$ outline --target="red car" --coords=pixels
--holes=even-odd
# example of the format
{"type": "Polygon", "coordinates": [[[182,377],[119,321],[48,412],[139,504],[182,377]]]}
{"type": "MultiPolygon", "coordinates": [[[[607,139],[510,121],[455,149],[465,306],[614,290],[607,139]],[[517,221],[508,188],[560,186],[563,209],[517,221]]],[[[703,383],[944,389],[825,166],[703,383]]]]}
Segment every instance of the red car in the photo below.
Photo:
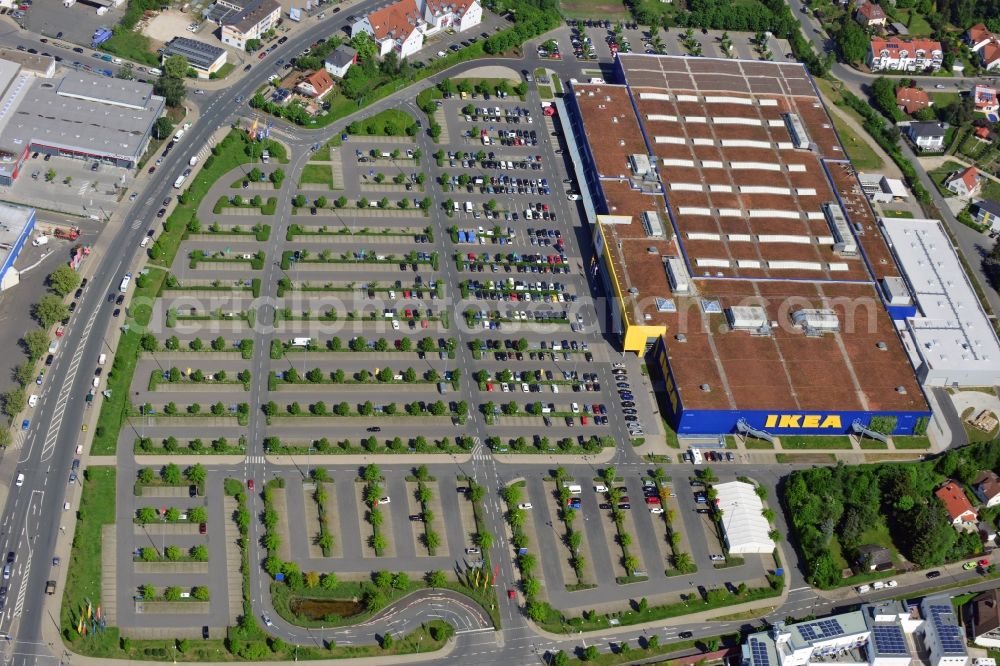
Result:
{"type": "Polygon", "coordinates": [[[254,480],[252,479],[248,479],[247,482],[247,486],[250,491],[254,491],[254,480]]]}
{"type": "Polygon", "coordinates": [[[515,590],[511,589],[507,589],[507,595],[509,599],[514,599],[516,598],[516,594],[515,590]]]}
{"type": "Polygon", "coordinates": [[[649,505],[659,505],[661,504],[660,497],[650,496],[645,499],[645,502],[649,505]]]}
{"type": "Polygon", "coordinates": [[[64,326],[60,325],[56,330],[55,333],[56,337],[62,337],[64,333],[65,329],[64,326]]]}
{"type": "Polygon", "coordinates": [[[986,567],[990,566],[990,562],[989,559],[984,558],[984,559],[979,560],[977,564],[982,567],[986,567]]]}

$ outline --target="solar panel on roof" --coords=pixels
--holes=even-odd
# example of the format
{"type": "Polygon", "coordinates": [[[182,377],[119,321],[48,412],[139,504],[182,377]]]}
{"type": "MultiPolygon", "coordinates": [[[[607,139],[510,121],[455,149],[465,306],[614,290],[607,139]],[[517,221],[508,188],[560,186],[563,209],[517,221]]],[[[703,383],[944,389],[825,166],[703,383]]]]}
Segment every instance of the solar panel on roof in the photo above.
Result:
{"type": "Polygon", "coordinates": [[[898,625],[876,625],[873,629],[873,635],[876,649],[879,653],[886,654],[907,654],[908,652],[902,630],[898,625]]]}
{"type": "Polygon", "coordinates": [[[770,662],[766,644],[755,638],[750,638],[749,643],[754,666],[770,666],[770,662]]]}
{"type": "Polygon", "coordinates": [[[838,620],[834,619],[825,619],[806,624],[802,624],[797,626],[800,633],[806,640],[811,641],[820,640],[842,635],[844,632],[838,620]]]}
{"type": "Polygon", "coordinates": [[[701,299],[701,305],[704,313],[721,313],[722,309],[719,301],[712,299],[701,299]]]}
{"type": "Polygon", "coordinates": [[[929,609],[941,647],[944,653],[962,655],[966,654],[964,639],[960,629],[956,624],[946,621],[945,617],[953,614],[951,606],[932,604],[929,609]]]}

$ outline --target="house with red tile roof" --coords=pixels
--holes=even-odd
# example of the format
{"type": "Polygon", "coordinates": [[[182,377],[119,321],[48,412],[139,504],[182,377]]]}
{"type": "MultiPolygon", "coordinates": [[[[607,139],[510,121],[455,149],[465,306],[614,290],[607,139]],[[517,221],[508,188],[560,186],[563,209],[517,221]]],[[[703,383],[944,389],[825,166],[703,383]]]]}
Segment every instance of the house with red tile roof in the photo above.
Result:
{"type": "Polygon", "coordinates": [[[994,70],[1000,68],[1000,37],[988,30],[982,22],[973,26],[966,31],[964,39],[969,46],[971,51],[979,55],[981,66],[987,70],[994,70]]]}
{"type": "Polygon", "coordinates": [[[395,51],[401,59],[420,51],[423,46],[425,36],[431,36],[445,29],[462,31],[478,25],[482,19],[482,8],[478,0],[396,0],[390,4],[355,20],[351,27],[352,37],[364,31],[379,44],[380,57],[395,51]]]}
{"type": "Polygon", "coordinates": [[[975,127],[974,134],[977,139],[988,142],[991,140],[991,133],[988,127],[975,127]]]}
{"type": "Polygon", "coordinates": [[[949,481],[934,493],[942,502],[953,525],[974,524],[977,520],[977,513],[966,496],[960,485],[953,481],[949,481]]]}
{"type": "Polygon", "coordinates": [[[961,196],[970,196],[978,192],[982,177],[975,167],[968,167],[958,171],[950,177],[946,183],[946,187],[955,194],[961,196]]]}
{"type": "Polygon", "coordinates": [[[867,2],[859,7],[855,13],[855,20],[864,27],[885,27],[887,21],[887,17],[881,6],[873,2],[867,2]]]}
{"type": "Polygon", "coordinates": [[[305,96],[318,100],[323,99],[333,88],[333,81],[329,73],[324,69],[319,69],[303,77],[296,87],[296,91],[305,96]]]}
{"type": "Polygon", "coordinates": [[[927,93],[919,88],[911,87],[900,87],[896,93],[896,101],[898,106],[905,112],[911,115],[925,108],[931,107],[933,103],[927,93]]]}
{"type": "Polygon", "coordinates": [[[873,38],[870,43],[867,64],[872,71],[890,70],[895,71],[936,71],[940,70],[943,58],[943,51],[941,42],[927,39],[904,40],[896,38],[885,39],[879,38],[873,38]]]}

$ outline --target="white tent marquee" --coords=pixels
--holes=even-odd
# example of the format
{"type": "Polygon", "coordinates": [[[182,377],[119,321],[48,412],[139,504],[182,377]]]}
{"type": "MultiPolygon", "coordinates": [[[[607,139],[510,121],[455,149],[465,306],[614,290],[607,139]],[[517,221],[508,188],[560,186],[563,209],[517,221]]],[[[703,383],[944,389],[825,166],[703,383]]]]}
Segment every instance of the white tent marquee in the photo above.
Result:
{"type": "Polygon", "coordinates": [[[763,508],[762,500],[757,495],[752,484],[738,481],[713,485],[718,494],[717,503],[722,512],[722,521],[729,550],[733,554],[758,553],[771,553],[777,546],[769,536],[770,526],[762,514],[763,508]]]}

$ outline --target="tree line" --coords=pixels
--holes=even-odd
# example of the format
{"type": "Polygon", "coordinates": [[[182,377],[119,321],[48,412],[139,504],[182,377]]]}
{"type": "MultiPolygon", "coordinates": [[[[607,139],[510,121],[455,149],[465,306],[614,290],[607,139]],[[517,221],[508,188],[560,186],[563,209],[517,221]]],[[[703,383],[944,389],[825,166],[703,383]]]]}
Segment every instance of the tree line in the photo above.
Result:
{"type": "Polygon", "coordinates": [[[859,547],[873,541],[873,533],[885,528],[902,555],[922,569],[978,554],[983,549],[978,534],[958,531],[952,526],[943,504],[934,494],[935,489],[949,477],[968,485],[981,470],[996,469],[1000,463],[1000,449],[994,441],[949,451],[935,460],[919,462],[876,465],[836,465],[792,472],[783,489],[783,499],[792,529],[793,541],[804,559],[809,583],[823,588],[836,587],[842,579],[841,568],[833,553],[839,550],[848,563],[856,561],[859,547]]]}

